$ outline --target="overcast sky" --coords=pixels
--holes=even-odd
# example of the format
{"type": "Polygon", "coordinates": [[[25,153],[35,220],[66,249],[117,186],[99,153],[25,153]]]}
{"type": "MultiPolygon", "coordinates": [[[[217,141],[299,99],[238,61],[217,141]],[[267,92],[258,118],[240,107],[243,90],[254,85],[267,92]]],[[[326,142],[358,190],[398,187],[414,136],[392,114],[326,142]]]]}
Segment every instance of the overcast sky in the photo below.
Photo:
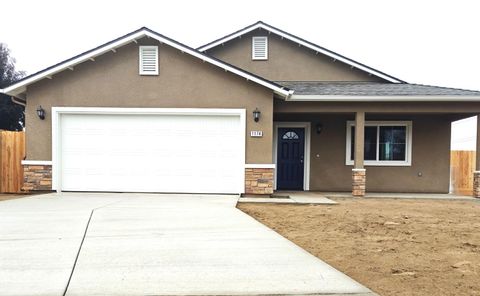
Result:
{"type": "MultiPolygon", "coordinates": [[[[425,0],[379,1],[360,0],[348,1],[337,0],[329,1],[278,0],[274,1],[249,0],[235,1],[211,1],[207,0],[191,1],[90,1],[47,0],[39,1],[6,0],[1,2],[0,42],[6,43],[17,60],[17,68],[30,74],[144,26],[193,47],[197,47],[260,20],[408,82],[480,90],[480,1],[429,1],[425,0]]],[[[474,149],[476,120],[468,119],[453,125],[452,149],[474,149]]]]}
{"type": "Polygon", "coordinates": [[[474,89],[480,90],[480,16],[480,1],[407,1],[358,1],[304,1],[300,0],[282,1],[243,0],[239,1],[177,1],[92,1],[88,0],[76,1],[33,1],[9,0],[1,3],[0,41],[8,45],[17,61],[17,68],[32,73],[129,32],[144,26],[191,46],[196,47],[260,20],[313,42],[408,82],[474,89]]]}

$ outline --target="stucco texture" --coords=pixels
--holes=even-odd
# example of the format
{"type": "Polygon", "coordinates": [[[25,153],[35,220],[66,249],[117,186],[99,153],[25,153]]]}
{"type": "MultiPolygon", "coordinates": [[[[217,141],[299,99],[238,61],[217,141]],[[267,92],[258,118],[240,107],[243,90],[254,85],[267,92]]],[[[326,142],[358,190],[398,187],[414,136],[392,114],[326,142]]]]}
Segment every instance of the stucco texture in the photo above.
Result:
{"type": "Polygon", "coordinates": [[[290,40],[284,39],[274,34],[269,34],[263,30],[256,30],[237,38],[206,51],[208,54],[241,68],[271,80],[276,81],[355,81],[384,82],[384,80],[370,75],[324,55],[307,48],[299,46],[290,40]],[[268,36],[268,60],[252,60],[252,36],[268,36]]]}
{"type": "MultiPolygon", "coordinates": [[[[367,114],[365,119],[378,121],[385,120],[412,120],[412,166],[399,167],[395,166],[366,166],[366,192],[423,192],[448,193],[449,189],[450,159],[450,121],[442,115],[392,115],[380,114],[372,115],[367,114]]],[[[319,191],[352,191],[352,166],[346,164],[346,125],[348,120],[354,120],[354,114],[307,114],[302,116],[281,114],[275,116],[274,121],[310,121],[313,128],[318,122],[323,125],[322,133],[317,134],[314,127],[311,132],[310,183],[310,190],[319,191]]]]}
{"type": "Polygon", "coordinates": [[[138,68],[138,45],[133,43],[117,49],[116,53],[111,52],[76,66],[73,71],[67,70],[29,86],[27,90],[26,125],[26,147],[28,160],[51,160],[52,156],[51,145],[51,107],[123,107],[166,108],[245,108],[247,114],[246,163],[272,163],[273,92],[270,90],[189,55],[151,39],[141,39],[138,44],[153,45],[159,45],[159,76],[140,76],[138,68]],[[40,104],[47,112],[47,118],[43,121],[38,118],[35,111],[40,104]],[[252,120],[252,113],[255,108],[261,110],[261,120],[257,123],[252,120]],[[263,138],[250,138],[249,130],[263,130],[263,138]]]}

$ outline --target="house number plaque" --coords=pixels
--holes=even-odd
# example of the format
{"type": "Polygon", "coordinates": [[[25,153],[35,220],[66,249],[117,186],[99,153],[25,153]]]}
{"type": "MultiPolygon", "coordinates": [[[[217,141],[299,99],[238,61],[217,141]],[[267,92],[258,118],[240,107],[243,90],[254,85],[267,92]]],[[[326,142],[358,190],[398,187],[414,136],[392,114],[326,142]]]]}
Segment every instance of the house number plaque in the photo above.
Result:
{"type": "Polygon", "coordinates": [[[263,131],[251,131],[250,134],[251,137],[263,137],[263,131]]]}

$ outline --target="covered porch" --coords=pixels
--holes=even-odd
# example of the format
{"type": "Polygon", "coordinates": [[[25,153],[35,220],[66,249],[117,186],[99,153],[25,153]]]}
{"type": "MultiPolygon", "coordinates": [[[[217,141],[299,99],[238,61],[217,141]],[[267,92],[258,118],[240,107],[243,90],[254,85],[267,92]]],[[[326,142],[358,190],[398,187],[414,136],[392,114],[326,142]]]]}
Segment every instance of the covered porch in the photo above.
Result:
{"type": "MultiPolygon", "coordinates": [[[[448,194],[450,182],[450,156],[451,122],[480,114],[480,96],[478,92],[449,89],[445,88],[405,85],[409,92],[397,84],[395,89],[389,89],[384,93],[377,91],[384,84],[358,83],[354,85],[337,83],[336,95],[321,94],[331,89],[331,84],[325,83],[291,83],[286,86],[294,88],[297,95],[288,100],[274,100],[274,138],[275,190],[303,190],[327,192],[350,192],[349,194],[362,197],[372,193],[425,193],[448,194]],[[288,174],[286,167],[291,166],[282,159],[282,154],[278,152],[287,146],[282,139],[289,126],[293,129],[306,126],[303,155],[303,186],[292,187],[284,180],[288,174]]],[[[480,196],[480,173],[475,172],[474,195],[480,196]]],[[[477,150],[477,171],[480,170],[480,156],[477,150]]]]}

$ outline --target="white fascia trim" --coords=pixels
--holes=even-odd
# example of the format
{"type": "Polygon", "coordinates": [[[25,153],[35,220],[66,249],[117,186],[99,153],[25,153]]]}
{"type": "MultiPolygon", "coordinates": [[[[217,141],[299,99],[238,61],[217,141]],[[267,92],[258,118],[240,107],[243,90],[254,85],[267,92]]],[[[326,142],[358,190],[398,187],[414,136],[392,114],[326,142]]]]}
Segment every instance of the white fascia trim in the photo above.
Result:
{"type": "Polygon", "coordinates": [[[245,168],[270,168],[275,169],[275,164],[245,164],[245,168]]]}
{"type": "Polygon", "coordinates": [[[181,51],[187,53],[204,61],[224,69],[225,70],[233,73],[270,89],[276,93],[285,97],[290,96],[293,92],[258,78],[221,62],[189,48],[173,42],[147,30],[141,30],[141,31],[105,46],[87,54],[78,57],[72,60],[59,65],[51,69],[33,76],[25,80],[4,89],[5,93],[12,95],[15,95],[24,91],[25,91],[27,85],[72,67],[85,61],[105,53],[111,50],[129,43],[135,40],[145,36],[153,38],[157,40],[181,51]]]}
{"type": "Polygon", "coordinates": [[[52,161],[40,160],[22,160],[21,163],[23,165],[52,165],[52,161]]]}
{"type": "Polygon", "coordinates": [[[357,96],[323,95],[293,95],[288,99],[291,101],[298,101],[307,102],[311,101],[334,102],[437,102],[442,101],[446,102],[451,101],[474,101],[480,101],[480,96],[444,96],[440,95],[436,96],[435,95],[423,96],[357,96]]]}
{"type": "Polygon", "coordinates": [[[227,37],[219,40],[211,44],[206,45],[197,49],[202,52],[243,35],[259,28],[261,28],[278,35],[284,38],[294,42],[310,49],[328,56],[354,67],[391,82],[396,83],[402,83],[402,81],[398,80],[386,75],[367,67],[343,57],[325,50],[325,49],[315,46],[297,38],[293,36],[284,33],[264,24],[257,24],[253,26],[245,29],[227,37]]]}

